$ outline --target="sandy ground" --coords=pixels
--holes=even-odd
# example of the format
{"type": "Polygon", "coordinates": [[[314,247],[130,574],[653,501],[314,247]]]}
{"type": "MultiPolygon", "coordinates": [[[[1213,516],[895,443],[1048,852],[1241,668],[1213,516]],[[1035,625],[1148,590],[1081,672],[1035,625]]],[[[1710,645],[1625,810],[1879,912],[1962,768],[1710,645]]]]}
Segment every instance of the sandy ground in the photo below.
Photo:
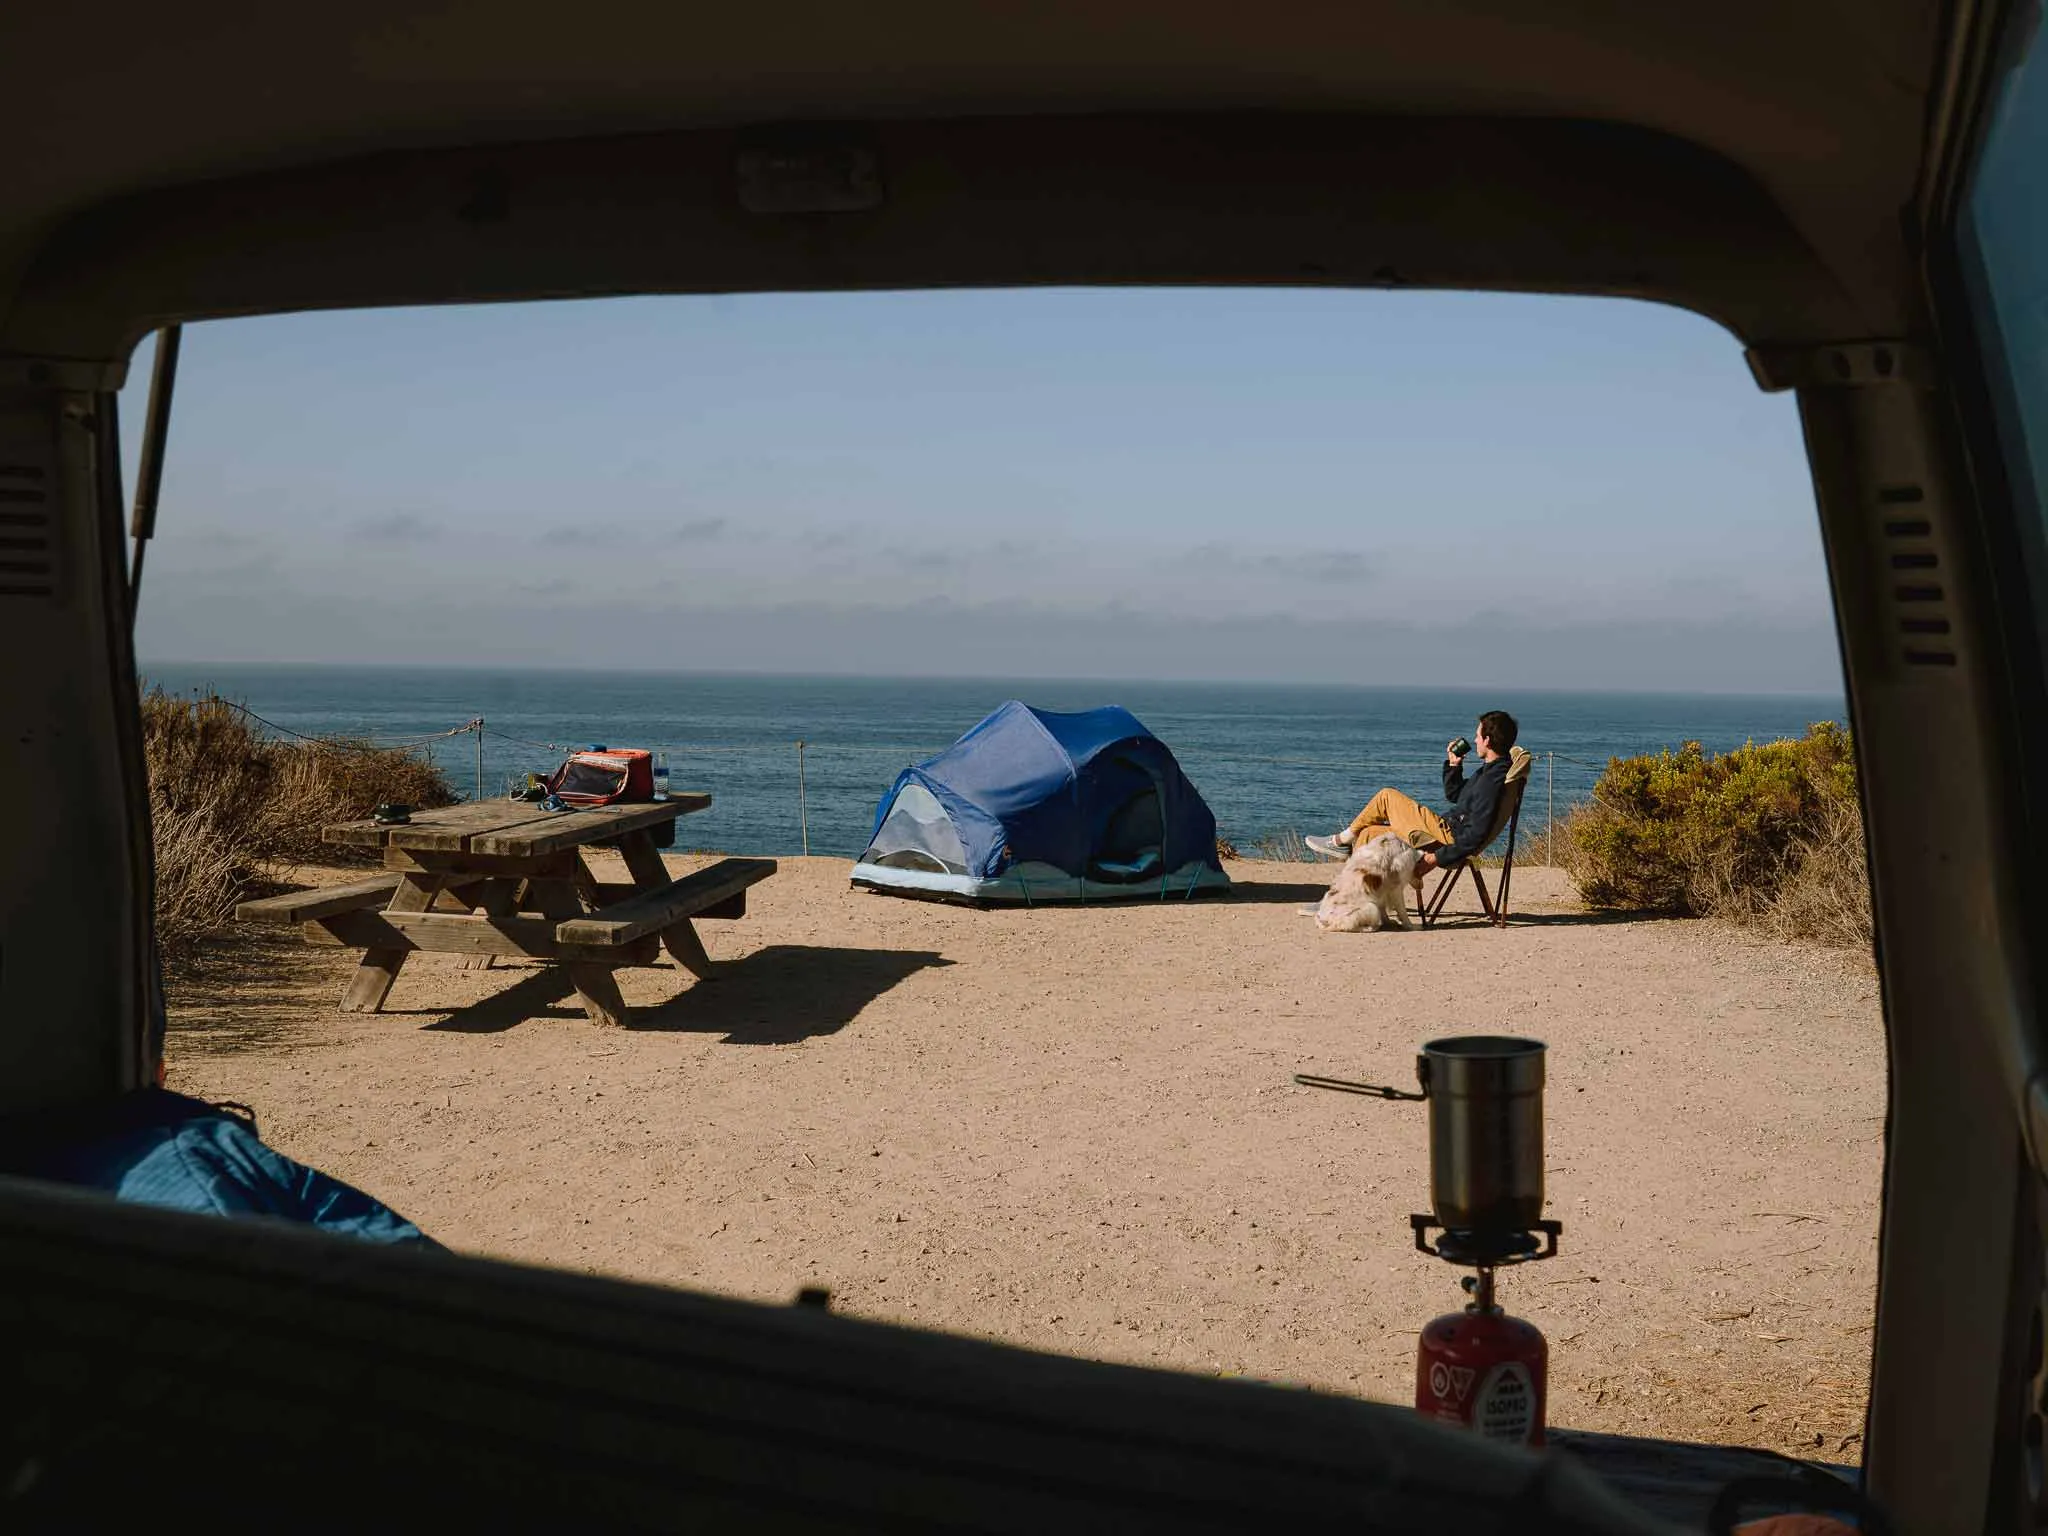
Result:
{"type": "Polygon", "coordinates": [[[1559,1258],[1504,1275],[1503,1302],[1549,1334],[1553,1424],[1856,1457],[1870,1347],[1884,1080],[1880,1010],[1868,966],[1687,921],[1625,920],[1579,911],[1553,871],[1516,871],[1517,924],[1326,937],[1297,912],[1333,866],[1234,863],[1235,896],[1181,904],[980,912],[850,891],[843,861],[787,860],[740,920],[699,925],[722,972],[707,984],[656,968],[621,972],[628,1001],[646,1009],[630,1030],[590,1025],[553,968],[414,957],[379,1017],[333,1012],[353,957],[270,936],[226,946],[174,986],[172,1087],[253,1105],[271,1142],[372,1191],[452,1246],[483,1254],[776,1301],[824,1283],[841,1310],[1078,1354],[1409,1401],[1418,1329],[1462,1301],[1454,1269],[1413,1251],[1407,1215],[1428,1205],[1425,1109],[1293,1086],[1296,1070],[1411,1085],[1415,1046],[1441,1033],[1514,1030],[1549,1042],[1549,1210],[1566,1224],[1559,1258]]]}

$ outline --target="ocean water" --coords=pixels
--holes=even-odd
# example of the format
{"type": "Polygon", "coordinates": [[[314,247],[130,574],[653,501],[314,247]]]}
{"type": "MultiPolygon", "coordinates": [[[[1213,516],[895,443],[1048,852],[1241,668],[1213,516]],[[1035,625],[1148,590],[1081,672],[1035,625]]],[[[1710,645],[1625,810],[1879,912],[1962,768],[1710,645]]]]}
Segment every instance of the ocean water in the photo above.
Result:
{"type": "Polygon", "coordinates": [[[365,667],[145,666],[145,681],[173,692],[215,689],[284,731],[414,743],[446,770],[459,793],[497,795],[526,771],[551,771],[567,748],[601,744],[666,750],[673,788],[710,791],[713,805],[679,825],[678,847],[778,856],[809,852],[852,858],[866,845],[879,801],[901,768],[941,750],[1007,698],[1058,711],[1118,704],[1130,709],[1170,746],[1216,814],[1222,834],[1243,847],[1289,832],[1335,830],[1383,783],[1440,805],[1439,767],[1446,741],[1471,732],[1477,712],[1500,706],[1519,718],[1522,745],[1538,755],[1523,826],[1539,832],[1551,803],[1559,813],[1586,796],[1610,756],[1652,751],[1696,738],[1712,751],[1803,732],[1812,721],[1846,718],[1840,697],[1616,694],[1285,685],[1033,680],[912,679],[365,667]],[[483,718],[481,779],[475,733],[421,740],[483,718]]]}

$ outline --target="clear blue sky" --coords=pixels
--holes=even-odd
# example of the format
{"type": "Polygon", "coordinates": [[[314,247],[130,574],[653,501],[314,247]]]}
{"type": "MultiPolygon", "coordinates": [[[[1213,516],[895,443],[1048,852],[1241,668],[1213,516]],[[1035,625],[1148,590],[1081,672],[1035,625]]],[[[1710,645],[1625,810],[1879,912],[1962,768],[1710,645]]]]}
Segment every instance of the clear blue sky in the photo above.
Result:
{"type": "MultiPolygon", "coordinates": [[[[1272,291],[1062,291],[679,298],[267,318],[188,327],[156,545],[150,553],[139,632],[143,661],[326,661],[633,666],[682,669],[1243,679],[1835,693],[1841,685],[1813,506],[1792,400],[1756,391],[1733,338],[1699,317],[1642,304],[1528,297],[1272,291]]],[[[122,404],[132,462],[148,377],[145,345],[122,404]]]]}

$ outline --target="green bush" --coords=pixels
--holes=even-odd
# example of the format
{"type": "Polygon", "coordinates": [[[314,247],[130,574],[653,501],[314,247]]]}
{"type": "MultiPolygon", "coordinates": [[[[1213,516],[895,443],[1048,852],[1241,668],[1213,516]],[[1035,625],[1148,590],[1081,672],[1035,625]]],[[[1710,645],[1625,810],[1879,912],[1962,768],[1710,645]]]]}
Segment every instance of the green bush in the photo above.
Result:
{"type": "Polygon", "coordinates": [[[1813,725],[1804,738],[1749,745],[1721,755],[1708,755],[1697,741],[1654,755],[1611,759],[1590,800],[1561,822],[1556,837],[1559,859],[1589,905],[1761,921],[1791,937],[1868,944],[1870,919],[1853,745],[1848,730],[1830,721],[1813,725]]]}
{"type": "Polygon", "coordinates": [[[166,956],[177,959],[231,921],[234,904],[251,886],[277,880],[294,865],[337,853],[319,841],[324,823],[366,817],[379,802],[398,801],[422,809],[454,803],[456,796],[442,773],[418,757],[343,739],[278,743],[261,736],[243,712],[220,697],[181,698],[152,689],[143,699],[141,713],[155,849],[157,935],[166,956]]]}

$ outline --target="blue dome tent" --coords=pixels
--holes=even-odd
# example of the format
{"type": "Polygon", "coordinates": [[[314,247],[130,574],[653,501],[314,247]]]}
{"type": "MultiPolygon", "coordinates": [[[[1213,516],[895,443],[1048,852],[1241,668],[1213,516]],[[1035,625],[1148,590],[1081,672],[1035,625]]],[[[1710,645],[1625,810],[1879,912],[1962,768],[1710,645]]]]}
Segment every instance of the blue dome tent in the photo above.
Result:
{"type": "Polygon", "coordinates": [[[902,772],[879,805],[870,844],[852,871],[854,884],[878,890],[974,900],[1035,902],[1152,895],[1181,896],[1230,885],[1217,859],[1215,818],[1168,748],[1128,711],[1116,707],[1057,714],[1010,700],[981,721],[944,752],[902,772]]]}

